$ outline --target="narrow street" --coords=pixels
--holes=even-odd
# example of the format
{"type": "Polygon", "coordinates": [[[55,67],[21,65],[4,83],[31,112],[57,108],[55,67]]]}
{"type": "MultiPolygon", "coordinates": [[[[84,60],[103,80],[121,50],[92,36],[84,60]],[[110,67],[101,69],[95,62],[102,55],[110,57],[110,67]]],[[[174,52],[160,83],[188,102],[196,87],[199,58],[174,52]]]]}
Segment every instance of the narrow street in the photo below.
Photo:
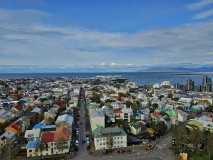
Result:
{"type": "Polygon", "coordinates": [[[85,128],[85,124],[86,120],[84,106],[85,106],[85,102],[84,91],[82,90],[80,94],[80,100],[79,98],[80,105],[79,109],[80,108],[79,112],[80,116],[79,121],[83,123],[79,125],[79,138],[78,155],[71,159],[78,160],[86,160],[84,159],[91,160],[101,160],[99,159],[106,160],[126,160],[130,159],[137,160],[175,160],[175,158],[169,151],[164,149],[164,146],[167,146],[171,141],[171,136],[169,135],[167,135],[161,139],[160,139],[156,142],[157,144],[154,150],[146,151],[142,147],[136,148],[135,146],[134,153],[128,154],[121,154],[105,155],[97,157],[89,155],[87,152],[87,147],[86,143],[84,144],[82,144],[82,140],[86,140],[85,133],[86,135],[85,128]]]}

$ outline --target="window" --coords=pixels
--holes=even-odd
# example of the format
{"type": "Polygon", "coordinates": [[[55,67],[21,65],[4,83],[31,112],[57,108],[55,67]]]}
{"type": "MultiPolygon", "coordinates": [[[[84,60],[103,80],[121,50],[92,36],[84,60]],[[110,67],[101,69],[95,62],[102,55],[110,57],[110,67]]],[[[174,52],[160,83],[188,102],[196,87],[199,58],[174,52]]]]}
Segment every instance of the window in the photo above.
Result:
{"type": "Polygon", "coordinates": [[[99,144],[102,145],[102,143],[99,144]]]}
{"type": "Polygon", "coordinates": [[[45,150],[48,151],[48,149],[45,150]]]}
{"type": "Polygon", "coordinates": [[[105,143],[102,144],[105,145],[105,143]]]}
{"type": "Polygon", "coordinates": [[[116,138],[119,139],[119,137],[116,138]]]}
{"type": "Polygon", "coordinates": [[[119,144],[119,140],[117,143],[119,144]]]}
{"type": "Polygon", "coordinates": [[[29,152],[32,152],[32,150],[29,150],[29,152]]]}
{"type": "Polygon", "coordinates": [[[121,139],[123,138],[122,136],[121,139]]]}
{"type": "Polygon", "coordinates": [[[122,144],[122,141],[121,142],[122,144]]]}

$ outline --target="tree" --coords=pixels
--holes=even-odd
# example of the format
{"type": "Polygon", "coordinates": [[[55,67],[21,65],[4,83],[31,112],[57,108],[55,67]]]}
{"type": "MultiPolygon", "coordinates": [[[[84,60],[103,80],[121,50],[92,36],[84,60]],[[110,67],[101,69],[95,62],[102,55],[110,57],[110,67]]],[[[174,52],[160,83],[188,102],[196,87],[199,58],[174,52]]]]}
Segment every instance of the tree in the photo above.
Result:
{"type": "Polygon", "coordinates": [[[176,106],[176,109],[184,111],[184,108],[182,106],[178,106],[177,108],[176,106]]]}
{"type": "Polygon", "coordinates": [[[152,106],[153,110],[156,110],[158,108],[158,104],[157,103],[153,103],[152,106]]]}
{"type": "Polygon", "coordinates": [[[185,145],[187,142],[187,134],[188,136],[187,130],[185,126],[174,126],[174,128],[172,128],[172,136],[175,140],[176,143],[179,147],[180,149],[181,144],[184,144],[184,148],[185,146],[185,145]]]}
{"type": "Polygon", "coordinates": [[[112,132],[111,132],[107,134],[106,139],[106,145],[108,149],[112,149],[113,143],[113,136],[112,132]]]}
{"type": "Polygon", "coordinates": [[[160,102],[161,100],[161,99],[165,96],[161,95],[159,97],[160,102]]]}
{"type": "Polygon", "coordinates": [[[161,121],[157,123],[153,122],[150,123],[150,128],[151,128],[156,132],[158,132],[156,133],[160,136],[164,134],[167,130],[167,127],[163,121],[161,121]]]}
{"type": "Polygon", "coordinates": [[[126,103],[125,103],[128,109],[130,106],[131,104],[132,106],[132,102],[130,101],[126,101],[126,103]]]}
{"type": "Polygon", "coordinates": [[[160,111],[159,115],[164,116],[164,115],[168,115],[166,112],[162,111],[160,111]]]}
{"type": "Polygon", "coordinates": [[[57,112],[59,114],[66,110],[66,107],[64,106],[60,106],[57,112]]]}
{"type": "Polygon", "coordinates": [[[131,108],[135,110],[138,109],[138,105],[134,103],[133,103],[129,106],[131,106],[131,108]]]}
{"type": "Polygon", "coordinates": [[[93,102],[100,103],[101,101],[100,102],[101,95],[96,93],[97,92],[93,92],[92,95],[93,96],[89,99],[93,102]]]}
{"type": "Polygon", "coordinates": [[[110,104],[112,103],[104,103],[104,105],[111,109],[114,107],[110,104]]]}
{"type": "Polygon", "coordinates": [[[213,142],[212,144],[213,140],[213,133],[209,133],[207,136],[206,140],[207,138],[207,140],[205,144],[205,147],[207,151],[209,154],[209,159],[211,159],[211,156],[213,152],[212,147],[213,149],[213,142]]]}
{"type": "Polygon", "coordinates": [[[167,98],[173,98],[173,93],[172,95],[171,93],[167,95],[167,98]]]}
{"type": "Polygon", "coordinates": [[[41,122],[44,118],[44,114],[42,113],[41,112],[38,116],[38,121],[41,122]]]}
{"type": "Polygon", "coordinates": [[[41,140],[38,144],[37,142],[36,148],[40,154],[40,159],[42,160],[43,155],[43,151],[47,148],[46,147],[47,142],[45,140],[41,140]]]}
{"type": "Polygon", "coordinates": [[[46,119],[49,124],[53,122],[54,121],[53,117],[50,117],[50,116],[46,119]]]}
{"type": "Polygon", "coordinates": [[[56,140],[57,144],[56,145],[59,151],[59,153],[61,153],[63,157],[63,150],[67,149],[68,147],[68,146],[67,142],[63,136],[59,136],[61,137],[57,137],[56,140]]]}

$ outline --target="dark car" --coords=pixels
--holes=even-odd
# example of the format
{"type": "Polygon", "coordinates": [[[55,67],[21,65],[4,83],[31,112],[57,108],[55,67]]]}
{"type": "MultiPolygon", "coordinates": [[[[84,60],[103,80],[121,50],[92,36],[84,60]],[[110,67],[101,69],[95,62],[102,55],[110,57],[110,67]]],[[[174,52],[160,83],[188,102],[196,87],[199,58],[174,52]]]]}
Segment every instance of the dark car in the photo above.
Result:
{"type": "Polygon", "coordinates": [[[82,140],[82,144],[85,144],[85,140],[82,140]]]}

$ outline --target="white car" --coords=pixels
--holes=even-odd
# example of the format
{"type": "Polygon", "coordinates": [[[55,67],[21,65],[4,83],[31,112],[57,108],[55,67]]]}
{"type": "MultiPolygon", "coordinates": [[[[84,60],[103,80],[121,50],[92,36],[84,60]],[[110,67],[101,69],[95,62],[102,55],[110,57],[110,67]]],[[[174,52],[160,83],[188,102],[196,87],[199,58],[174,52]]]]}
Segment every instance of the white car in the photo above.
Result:
{"type": "Polygon", "coordinates": [[[75,143],[76,145],[77,147],[79,143],[79,142],[77,139],[75,143]]]}
{"type": "Polygon", "coordinates": [[[86,143],[88,146],[90,144],[89,140],[87,140],[86,143]]]}

